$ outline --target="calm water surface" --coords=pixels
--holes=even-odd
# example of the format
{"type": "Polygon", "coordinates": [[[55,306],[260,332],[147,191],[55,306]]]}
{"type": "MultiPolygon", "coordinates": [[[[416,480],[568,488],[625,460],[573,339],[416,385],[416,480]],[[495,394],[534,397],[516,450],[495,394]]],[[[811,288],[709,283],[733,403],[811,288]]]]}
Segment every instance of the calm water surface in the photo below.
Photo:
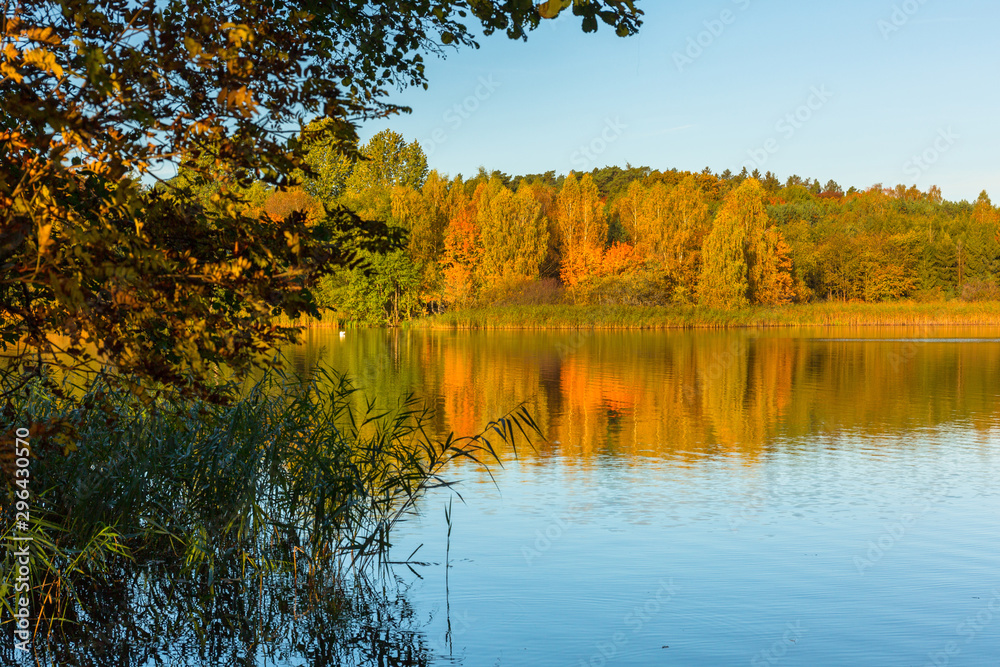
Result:
{"type": "Polygon", "coordinates": [[[335,332],[313,331],[294,356],[301,370],[321,361],[353,375],[362,388],[383,397],[413,391],[436,409],[436,429],[468,434],[525,400],[548,438],[493,469],[496,485],[471,465],[455,470],[465,502],[453,505],[450,566],[445,575],[447,493],[432,494],[396,535],[395,556],[404,558],[423,543],[414,559],[429,564],[397,571],[435,665],[1000,665],[1000,329],[906,329],[896,328],[717,333],[613,332],[473,332],[351,331],[341,340],[335,332]]]}

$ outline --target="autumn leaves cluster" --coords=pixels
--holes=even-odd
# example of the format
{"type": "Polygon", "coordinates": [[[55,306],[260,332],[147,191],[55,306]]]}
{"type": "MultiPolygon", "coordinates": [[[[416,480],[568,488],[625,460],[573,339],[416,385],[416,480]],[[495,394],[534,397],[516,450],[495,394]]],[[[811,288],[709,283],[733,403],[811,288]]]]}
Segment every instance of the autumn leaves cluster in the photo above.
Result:
{"type": "Polygon", "coordinates": [[[356,163],[334,150],[315,145],[308,154],[313,170],[298,189],[254,193],[262,212],[277,220],[298,209],[311,219],[323,216],[324,206],[345,206],[366,220],[382,220],[400,232],[404,247],[388,253],[368,253],[365,268],[341,271],[322,286],[321,303],[368,324],[390,324],[431,311],[508,303],[559,303],[641,305],[692,305],[728,309],[826,299],[873,302],[909,298],[936,300],[958,297],[980,300],[1000,293],[1000,214],[984,192],[975,203],[944,201],[937,187],[923,192],[914,187],[850,189],[792,176],[783,185],[771,174],[716,174],[609,167],[582,174],[514,176],[482,170],[471,178],[448,178],[430,169],[421,147],[386,129],[358,149],[365,158],[356,163]]]}
{"type": "Polygon", "coordinates": [[[425,287],[433,289],[435,275],[439,280],[439,297],[449,305],[469,305],[483,296],[487,301],[545,276],[556,276],[576,302],[599,301],[614,293],[619,301],[645,298],[655,302],[700,303],[719,308],[739,307],[755,303],[780,304],[795,299],[788,245],[771,224],[764,207],[762,186],[750,178],[729,194],[713,221],[706,198],[692,175],[672,187],[660,182],[633,181],[622,196],[609,206],[590,174],[569,174],[558,189],[543,183],[522,181],[515,190],[503,184],[498,175],[466,184],[459,177],[447,184],[433,171],[419,194],[394,189],[392,193],[392,217],[410,230],[411,257],[431,267],[425,287]],[[609,220],[616,216],[627,238],[609,242],[609,220]],[[436,265],[434,233],[441,229],[436,265]]]}
{"type": "Polygon", "coordinates": [[[314,162],[315,173],[304,181],[303,190],[275,191],[264,198],[260,210],[273,218],[301,209],[310,218],[322,210],[318,202],[344,204],[364,218],[382,219],[405,231],[406,247],[393,256],[369,257],[368,270],[344,274],[325,293],[330,306],[375,322],[383,311],[389,321],[415,314],[428,304],[452,308],[493,302],[523,291],[541,278],[560,282],[564,295],[574,302],[699,303],[719,308],[791,302],[796,296],[789,248],[768,217],[764,201],[766,193],[757,179],[746,179],[715,204],[716,214],[710,215],[710,198],[697,174],[671,182],[653,178],[632,180],[613,200],[601,192],[592,174],[569,174],[559,182],[525,178],[514,181],[498,173],[448,179],[429,169],[420,147],[387,130],[376,135],[360,150],[368,158],[352,167],[335,154],[325,154],[314,162]]]}

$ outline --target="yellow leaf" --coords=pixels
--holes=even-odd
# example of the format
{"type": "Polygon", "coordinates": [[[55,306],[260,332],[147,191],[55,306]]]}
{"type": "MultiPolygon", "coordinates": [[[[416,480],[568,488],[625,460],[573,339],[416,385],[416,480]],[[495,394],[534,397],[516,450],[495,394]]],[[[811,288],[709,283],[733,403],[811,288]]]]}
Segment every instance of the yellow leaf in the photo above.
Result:
{"type": "Polygon", "coordinates": [[[547,0],[538,6],[539,15],[543,18],[548,19],[553,19],[557,17],[561,11],[572,5],[572,0],[547,0]]]}
{"type": "Polygon", "coordinates": [[[252,43],[254,38],[253,32],[247,25],[243,24],[238,25],[231,23],[225,23],[222,27],[229,30],[228,38],[231,44],[237,47],[241,47],[244,42],[252,43]]]}
{"type": "Polygon", "coordinates": [[[61,41],[60,37],[54,33],[52,27],[47,27],[43,29],[39,28],[33,28],[26,31],[27,37],[35,41],[42,42],[54,45],[59,45],[61,41]]]}
{"type": "Polygon", "coordinates": [[[21,83],[23,80],[23,76],[12,66],[5,62],[6,63],[0,63],[0,70],[4,75],[6,77],[11,79],[16,83],[21,83]]]}
{"type": "Polygon", "coordinates": [[[39,48],[26,51],[23,56],[25,64],[32,65],[43,71],[52,72],[56,77],[61,78],[63,74],[62,68],[56,61],[55,55],[46,49],[39,48]]]}
{"type": "Polygon", "coordinates": [[[192,57],[198,56],[202,50],[202,46],[200,43],[188,36],[184,36],[184,42],[185,46],[192,57]]]}
{"type": "Polygon", "coordinates": [[[38,255],[44,255],[49,245],[49,241],[52,234],[52,222],[38,226],[38,255]]]}

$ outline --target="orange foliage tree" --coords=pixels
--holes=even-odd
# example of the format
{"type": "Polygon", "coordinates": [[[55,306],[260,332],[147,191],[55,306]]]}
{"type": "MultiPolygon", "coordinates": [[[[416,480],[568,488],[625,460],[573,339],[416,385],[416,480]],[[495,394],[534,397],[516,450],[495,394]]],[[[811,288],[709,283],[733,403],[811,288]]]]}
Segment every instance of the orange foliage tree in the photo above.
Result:
{"type": "Polygon", "coordinates": [[[444,250],[440,262],[442,277],[441,298],[446,303],[459,306],[469,304],[476,295],[476,287],[474,270],[481,260],[482,250],[479,228],[476,221],[477,215],[477,202],[475,197],[470,198],[465,194],[463,185],[459,182],[452,185],[449,195],[449,206],[452,211],[452,216],[448,222],[444,237],[444,250]]]}
{"type": "Polygon", "coordinates": [[[560,274],[564,284],[575,285],[588,277],[595,262],[599,263],[607,240],[608,226],[602,203],[595,183],[589,174],[585,174],[578,180],[572,172],[565,180],[556,202],[556,219],[562,260],[560,274]]]}
{"type": "Polygon", "coordinates": [[[272,191],[264,202],[262,213],[273,222],[281,222],[294,213],[299,212],[304,214],[307,224],[314,224],[324,216],[325,212],[323,205],[300,188],[272,191]]]}

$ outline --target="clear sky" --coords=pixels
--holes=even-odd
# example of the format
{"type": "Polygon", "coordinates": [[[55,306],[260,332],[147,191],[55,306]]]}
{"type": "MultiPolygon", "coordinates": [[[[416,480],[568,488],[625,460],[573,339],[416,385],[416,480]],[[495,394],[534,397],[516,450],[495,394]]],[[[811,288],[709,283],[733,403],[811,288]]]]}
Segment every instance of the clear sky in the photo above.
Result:
{"type": "Polygon", "coordinates": [[[411,89],[391,98],[413,107],[413,113],[362,125],[362,140],[387,126],[422,144],[432,167],[452,176],[474,174],[480,165],[512,174],[579,171],[610,165],[738,172],[744,166],[772,171],[783,181],[791,174],[863,188],[876,184],[939,185],[946,200],[974,199],[984,189],[1000,201],[1000,122],[1000,41],[996,36],[1000,7],[994,0],[937,0],[810,2],[727,0],[675,2],[639,0],[646,14],[639,35],[619,39],[604,25],[597,34],[583,34],[578,18],[567,14],[546,22],[523,43],[498,35],[481,39],[480,50],[463,49],[428,62],[429,90],[411,89]]]}

